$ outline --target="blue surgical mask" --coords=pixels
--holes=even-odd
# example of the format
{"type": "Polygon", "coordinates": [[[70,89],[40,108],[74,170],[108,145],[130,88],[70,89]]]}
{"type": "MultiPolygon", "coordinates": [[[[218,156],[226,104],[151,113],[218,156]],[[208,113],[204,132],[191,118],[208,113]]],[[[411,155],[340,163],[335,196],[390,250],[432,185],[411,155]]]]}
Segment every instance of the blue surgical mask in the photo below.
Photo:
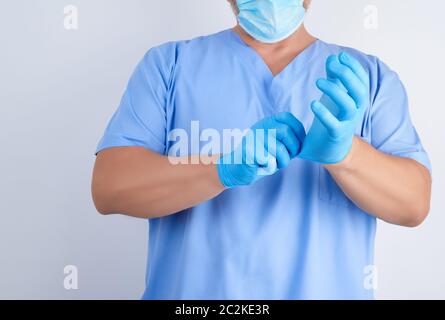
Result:
{"type": "Polygon", "coordinates": [[[285,39],[291,35],[300,27],[303,22],[306,11],[303,5],[304,0],[237,0],[239,12],[238,17],[239,25],[251,36],[257,40],[264,43],[275,43],[285,39]]]}

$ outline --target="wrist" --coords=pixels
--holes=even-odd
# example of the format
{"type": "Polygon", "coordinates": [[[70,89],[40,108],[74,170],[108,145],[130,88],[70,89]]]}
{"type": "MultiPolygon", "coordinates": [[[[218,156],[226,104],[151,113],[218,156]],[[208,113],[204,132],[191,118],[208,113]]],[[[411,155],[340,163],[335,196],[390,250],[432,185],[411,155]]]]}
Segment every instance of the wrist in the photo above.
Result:
{"type": "Polygon", "coordinates": [[[231,185],[229,176],[229,172],[227,171],[225,166],[221,163],[222,159],[222,157],[220,160],[219,158],[217,162],[214,166],[214,175],[216,171],[216,178],[219,184],[223,189],[223,190],[231,188],[231,185]]]}
{"type": "Polygon", "coordinates": [[[221,192],[225,190],[227,188],[224,183],[223,179],[222,179],[220,170],[222,169],[220,165],[221,156],[219,155],[214,155],[216,156],[212,156],[212,162],[208,165],[207,166],[208,176],[210,180],[210,184],[219,191],[221,192]]]}
{"type": "Polygon", "coordinates": [[[350,150],[344,159],[338,163],[334,164],[324,165],[325,168],[329,171],[350,171],[354,169],[356,156],[359,151],[360,147],[360,139],[354,136],[350,150]]]}
{"type": "Polygon", "coordinates": [[[247,186],[252,184],[256,179],[258,168],[257,166],[253,166],[246,164],[235,164],[231,162],[233,162],[232,155],[229,155],[227,159],[225,155],[216,161],[216,170],[219,182],[223,187],[224,189],[228,189],[236,187],[247,186]]]}

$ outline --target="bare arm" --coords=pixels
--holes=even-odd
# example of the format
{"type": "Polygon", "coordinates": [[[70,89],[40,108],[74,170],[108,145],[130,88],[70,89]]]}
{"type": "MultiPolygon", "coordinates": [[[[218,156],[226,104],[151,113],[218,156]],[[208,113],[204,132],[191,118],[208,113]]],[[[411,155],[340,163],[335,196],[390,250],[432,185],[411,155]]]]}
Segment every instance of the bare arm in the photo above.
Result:
{"type": "Polygon", "coordinates": [[[421,224],[427,216],[430,208],[431,188],[431,176],[426,168],[414,160],[389,156],[378,151],[368,144],[358,138],[354,138],[353,148],[347,158],[339,164],[325,166],[348,197],[362,209],[389,223],[410,227],[415,227],[421,224]]]}
{"type": "Polygon", "coordinates": [[[192,165],[188,164],[172,164],[168,158],[140,147],[122,147],[106,149],[98,154],[93,174],[92,191],[94,202],[98,211],[103,214],[119,213],[140,218],[151,218],[169,215],[194,206],[211,199],[220,194],[224,189],[220,181],[214,164],[207,165],[203,164],[192,165]]]}

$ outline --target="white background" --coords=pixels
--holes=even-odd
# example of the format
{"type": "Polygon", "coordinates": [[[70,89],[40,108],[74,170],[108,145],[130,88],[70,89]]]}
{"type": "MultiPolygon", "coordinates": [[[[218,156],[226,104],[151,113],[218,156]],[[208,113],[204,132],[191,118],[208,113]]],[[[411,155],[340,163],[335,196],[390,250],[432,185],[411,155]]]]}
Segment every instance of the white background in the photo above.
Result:
{"type": "MultiPolygon", "coordinates": [[[[185,39],[216,32],[234,26],[233,14],[224,0],[72,0],[1,0],[0,19],[0,188],[0,298],[58,298],[62,299],[95,298],[139,298],[143,292],[147,244],[147,221],[117,216],[104,218],[96,213],[90,197],[90,180],[96,146],[111,115],[116,108],[133,68],[149,48],[167,41],[185,39]],[[79,13],[79,29],[71,32],[64,28],[64,7],[71,4],[77,6],[79,13]],[[76,265],[79,272],[79,290],[64,290],[64,265],[76,265]]],[[[444,0],[375,0],[314,0],[307,21],[308,28],[316,36],[326,41],[354,47],[378,56],[399,73],[409,92],[412,118],[432,159],[434,172],[434,192],[431,215],[426,223],[417,229],[406,229],[380,223],[376,246],[376,263],[379,269],[378,298],[445,298],[445,198],[444,103],[445,45],[444,0]],[[379,29],[367,31],[363,25],[366,5],[375,5],[379,11],[379,29]]]]}

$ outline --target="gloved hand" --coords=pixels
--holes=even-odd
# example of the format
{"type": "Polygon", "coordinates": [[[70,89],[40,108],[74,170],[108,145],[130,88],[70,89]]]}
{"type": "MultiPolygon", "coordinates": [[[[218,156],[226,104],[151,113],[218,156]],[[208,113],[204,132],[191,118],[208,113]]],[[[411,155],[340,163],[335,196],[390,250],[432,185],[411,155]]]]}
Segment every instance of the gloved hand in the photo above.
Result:
{"type": "Polygon", "coordinates": [[[344,52],[337,56],[333,56],[329,57],[326,64],[327,74],[327,79],[318,79],[317,86],[324,94],[320,101],[313,101],[311,107],[315,117],[314,122],[305,139],[300,157],[305,159],[323,164],[335,164],[344,160],[349,153],[352,147],[353,138],[357,127],[362,120],[365,112],[369,104],[369,75],[357,60],[344,52]]]}
{"type": "Polygon", "coordinates": [[[220,180],[226,188],[250,185],[265,176],[271,175],[288,166],[291,160],[299,155],[305,135],[305,131],[303,125],[290,113],[281,113],[262,120],[253,126],[243,138],[239,146],[231,153],[221,157],[218,161],[217,168],[220,180]]]}

